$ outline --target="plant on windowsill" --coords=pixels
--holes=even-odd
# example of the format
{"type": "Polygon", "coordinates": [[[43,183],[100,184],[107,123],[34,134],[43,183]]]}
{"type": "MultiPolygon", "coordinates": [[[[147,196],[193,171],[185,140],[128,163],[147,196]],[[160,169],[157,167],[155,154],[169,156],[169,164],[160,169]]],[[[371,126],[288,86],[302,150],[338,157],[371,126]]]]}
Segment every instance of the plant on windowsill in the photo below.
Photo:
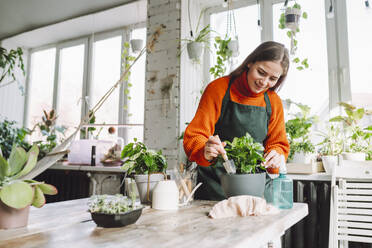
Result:
{"type": "MultiPolygon", "coordinates": [[[[25,71],[24,66],[22,55],[23,55],[23,51],[19,46],[18,48],[14,50],[14,49],[9,50],[9,53],[5,48],[1,47],[0,48],[0,87],[3,87],[17,81],[17,79],[15,73],[14,74],[15,67],[19,67],[22,72],[24,76],[25,75],[25,71]],[[8,82],[2,82],[5,80],[6,76],[8,76],[12,78],[12,80],[8,82]]],[[[22,86],[20,89],[23,90],[22,86]]]]}
{"type": "Polygon", "coordinates": [[[372,115],[372,111],[364,108],[356,108],[356,106],[344,102],[340,102],[339,105],[342,106],[347,116],[341,115],[331,118],[329,122],[339,122],[343,123],[343,129],[345,137],[344,144],[343,154],[344,159],[350,160],[363,161],[367,158],[367,159],[371,159],[371,149],[372,125],[365,128],[361,127],[360,122],[365,115],[372,115]]]}
{"type": "MultiPolygon", "coordinates": [[[[296,2],[290,7],[285,4],[285,11],[281,15],[279,21],[279,28],[283,30],[287,28],[288,29],[287,34],[291,41],[290,50],[290,55],[295,55],[298,47],[298,41],[296,38],[296,34],[300,32],[299,26],[300,18],[307,19],[308,15],[306,11],[302,12],[301,9],[301,5],[296,2]]],[[[308,58],[301,59],[298,57],[292,58],[292,62],[296,64],[296,69],[301,71],[302,70],[309,68],[308,58]]]]}
{"type": "Polygon", "coordinates": [[[157,152],[153,150],[146,147],[146,145],[139,141],[135,138],[133,142],[126,145],[123,149],[121,154],[121,158],[125,160],[121,168],[129,175],[133,172],[136,183],[139,191],[140,197],[142,203],[149,203],[151,199],[150,197],[153,189],[158,181],[162,180],[166,177],[165,174],[167,166],[167,162],[161,151],[157,152]]]}
{"type": "MultiPolygon", "coordinates": [[[[236,174],[223,174],[221,178],[221,185],[227,197],[244,194],[263,197],[265,186],[266,169],[261,163],[265,161],[263,155],[264,147],[259,143],[255,142],[248,132],[246,135],[241,137],[235,137],[232,142],[226,141],[226,146],[225,148],[228,159],[234,162],[236,169],[236,174]]],[[[222,163],[225,162],[220,155],[217,162],[222,163]]]]}
{"type": "Polygon", "coordinates": [[[8,160],[7,160],[2,156],[0,156],[0,229],[5,229],[26,226],[28,218],[29,206],[32,205],[39,208],[45,204],[45,198],[44,194],[54,195],[57,194],[57,189],[53,186],[42,182],[38,182],[34,180],[24,180],[19,179],[27,174],[36,166],[39,149],[35,144],[27,153],[23,148],[14,145],[8,160]]]}
{"type": "Polygon", "coordinates": [[[310,111],[310,107],[302,104],[290,101],[294,104],[299,107],[300,111],[296,114],[292,114],[294,118],[290,119],[285,123],[286,131],[290,145],[290,153],[288,157],[288,160],[294,163],[303,163],[307,164],[312,163],[315,159],[315,148],[310,139],[310,135],[312,124],[318,119],[314,116],[309,117],[310,111]]]}

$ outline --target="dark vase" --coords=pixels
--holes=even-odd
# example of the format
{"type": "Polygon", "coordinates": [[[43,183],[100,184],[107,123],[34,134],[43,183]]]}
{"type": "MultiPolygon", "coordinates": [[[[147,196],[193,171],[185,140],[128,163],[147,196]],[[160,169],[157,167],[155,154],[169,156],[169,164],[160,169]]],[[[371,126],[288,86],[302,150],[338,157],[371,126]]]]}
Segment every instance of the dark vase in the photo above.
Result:
{"type": "Polygon", "coordinates": [[[92,218],[95,223],[100,227],[110,228],[117,227],[122,227],[131,224],[135,223],[139,218],[141,215],[143,207],[142,207],[120,214],[115,214],[95,213],[91,213],[92,218]]]}
{"type": "Polygon", "coordinates": [[[221,185],[226,196],[227,197],[242,195],[250,195],[259,197],[263,197],[265,188],[266,177],[266,173],[264,171],[263,173],[249,174],[223,174],[221,178],[221,185]]]}

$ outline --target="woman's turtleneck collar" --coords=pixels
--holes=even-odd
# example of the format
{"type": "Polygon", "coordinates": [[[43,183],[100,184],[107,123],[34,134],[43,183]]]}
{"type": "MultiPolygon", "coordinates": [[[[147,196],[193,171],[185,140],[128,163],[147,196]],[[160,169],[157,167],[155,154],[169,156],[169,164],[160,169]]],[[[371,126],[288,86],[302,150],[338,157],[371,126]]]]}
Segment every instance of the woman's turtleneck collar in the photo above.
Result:
{"type": "Polygon", "coordinates": [[[266,90],[259,93],[256,93],[251,90],[248,84],[247,79],[247,71],[244,71],[239,77],[238,76],[234,82],[237,91],[236,93],[245,97],[259,97],[263,95],[266,91],[266,90]]]}

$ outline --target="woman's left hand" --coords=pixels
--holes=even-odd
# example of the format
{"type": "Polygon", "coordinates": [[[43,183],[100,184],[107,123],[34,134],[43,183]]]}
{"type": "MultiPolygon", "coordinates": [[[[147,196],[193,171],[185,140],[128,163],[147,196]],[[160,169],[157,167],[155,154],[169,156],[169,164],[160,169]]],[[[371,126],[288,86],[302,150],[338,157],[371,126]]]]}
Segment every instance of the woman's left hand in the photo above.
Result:
{"type": "Polygon", "coordinates": [[[266,161],[264,163],[265,168],[271,167],[275,168],[280,167],[280,165],[282,158],[283,155],[279,154],[276,150],[271,150],[270,152],[265,154],[264,157],[266,161]]]}

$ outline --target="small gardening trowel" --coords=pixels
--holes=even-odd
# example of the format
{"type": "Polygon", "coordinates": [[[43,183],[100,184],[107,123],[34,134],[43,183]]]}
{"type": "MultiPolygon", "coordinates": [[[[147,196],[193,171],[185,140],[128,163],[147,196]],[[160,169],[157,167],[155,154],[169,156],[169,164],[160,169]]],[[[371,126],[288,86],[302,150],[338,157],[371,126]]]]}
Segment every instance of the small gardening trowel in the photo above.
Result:
{"type": "Polygon", "coordinates": [[[236,174],[236,168],[233,160],[229,160],[225,152],[223,155],[222,153],[222,156],[225,162],[224,161],[223,165],[225,169],[228,174],[236,174]]]}

